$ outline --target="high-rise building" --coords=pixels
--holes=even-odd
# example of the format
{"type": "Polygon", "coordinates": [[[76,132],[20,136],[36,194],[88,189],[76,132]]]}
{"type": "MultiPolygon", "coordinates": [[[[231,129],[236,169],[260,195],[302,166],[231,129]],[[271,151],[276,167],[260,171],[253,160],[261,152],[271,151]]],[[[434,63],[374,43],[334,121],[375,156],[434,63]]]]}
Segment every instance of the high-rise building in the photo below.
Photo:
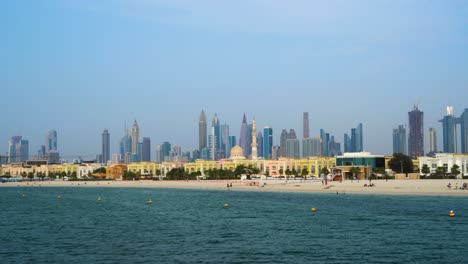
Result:
{"type": "Polygon", "coordinates": [[[296,138],[291,138],[286,141],[287,154],[286,152],[287,157],[294,158],[300,158],[300,143],[298,139],[296,138]]]}
{"type": "Polygon", "coordinates": [[[302,155],[304,158],[308,157],[317,156],[321,156],[321,142],[320,138],[304,138],[302,141],[302,155]]]}
{"type": "Polygon", "coordinates": [[[234,147],[229,144],[229,133],[230,135],[229,129],[229,125],[225,124],[222,124],[220,130],[221,128],[221,145],[222,153],[224,154],[222,158],[228,158],[229,155],[232,147],[234,147]]]}
{"type": "Polygon", "coordinates": [[[263,133],[263,155],[264,159],[272,159],[273,138],[273,132],[272,128],[268,127],[265,127],[263,133]]]}
{"type": "Polygon", "coordinates": [[[439,121],[442,123],[443,131],[443,149],[444,153],[457,153],[457,128],[456,130],[457,119],[454,115],[453,107],[448,105],[447,110],[447,115],[441,120],[439,121]]]}
{"type": "Polygon", "coordinates": [[[270,159],[274,160],[277,160],[279,157],[280,150],[280,146],[273,146],[272,153],[272,158],[270,159]]]}
{"type": "Polygon", "coordinates": [[[131,136],[132,136],[132,155],[137,155],[138,153],[139,135],[139,128],[138,124],[136,120],[134,120],[134,124],[133,124],[131,136]]]}
{"type": "MultiPolygon", "coordinates": [[[[248,146],[250,146],[251,146],[252,142],[252,138],[253,124],[248,124],[248,135],[249,133],[248,142],[248,146]]],[[[247,157],[251,157],[252,153],[252,148],[250,147],[247,150],[247,157]]]]}
{"type": "Polygon", "coordinates": [[[141,161],[151,161],[151,141],[149,137],[143,137],[142,144],[142,152],[141,161]]]}
{"type": "Polygon", "coordinates": [[[263,135],[261,131],[260,130],[257,134],[257,142],[258,148],[257,146],[258,151],[258,155],[259,157],[263,157],[263,150],[264,152],[263,143],[263,135]]]}
{"type": "Polygon", "coordinates": [[[129,158],[128,163],[126,159],[127,157],[131,157],[132,149],[132,138],[129,134],[128,130],[126,128],[125,133],[125,134],[120,141],[120,153],[121,157],[124,161],[125,164],[128,164],[131,160],[131,158],[129,158]]]}
{"type": "Polygon", "coordinates": [[[198,150],[193,150],[192,153],[192,157],[191,162],[197,161],[196,160],[201,158],[200,153],[201,152],[197,149],[198,150]]]}
{"type": "Polygon", "coordinates": [[[9,143],[8,152],[9,162],[12,163],[18,162],[19,163],[28,160],[29,156],[29,141],[27,140],[22,139],[22,136],[13,136],[10,141],[9,143]]]}
{"type": "Polygon", "coordinates": [[[335,141],[334,136],[332,136],[330,137],[329,148],[329,156],[331,157],[335,157],[341,155],[341,144],[335,141]]]}
{"type": "Polygon", "coordinates": [[[249,151],[248,151],[250,148],[249,139],[250,135],[249,134],[249,130],[246,117],[244,112],[243,120],[242,121],[240,137],[239,142],[240,147],[242,148],[244,152],[244,155],[247,159],[249,156],[249,151]]]}
{"type": "Polygon", "coordinates": [[[345,133],[344,136],[344,152],[346,153],[353,152],[352,149],[352,143],[351,139],[347,133],[345,133]]]}
{"type": "Polygon", "coordinates": [[[424,156],[424,113],[419,110],[417,106],[414,106],[413,110],[408,113],[409,121],[409,125],[408,148],[408,153],[411,158],[415,159],[418,157],[424,156]]]}
{"type": "Polygon", "coordinates": [[[329,144],[330,138],[329,133],[327,133],[322,129],[320,129],[320,137],[322,144],[322,156],[328,157],[329,155],[329,144]]]}
{"type": "Polygon", "coordinates": [[[106,164],[110,159],[110,135],[107,129],[104,129],[103,133],[102,134],[102,143],[101,147],[102,161],[103,161],[102,163],[106,164]]]}
{"type": "Polygon", "coordinates": [[[48,153],[52,151],[58,151],[57,140],[57,134],[56,130],[49,130],[46,139],[46,153],[48,153]]]}
{"type": "Polygon", "coordinates": [[[219,124],[219,120],[216,113],[215,114],[212,121],[211,131],[211,135],[209,136],[210,140],[209,144],[210,146],[210,152],[211,156],[210,159],[215,160],[216,160],[216,152],[217,154],[219,149],[220,129],[219,124]]]}
{"type": "Polygon", "coordinates": [[[255,118],[253,119],[251,135],[252,139],[251,148],[252,150],[251,155],[252,159],[256,160],[258,158],[257,147],[257,140],[256,123],[255,118]]]}
{"type": "Polygon", "coordinates": [[[289,135],[286,129],[283,129],[281,133],[280,140],[279,157],[286,157],[286,142],[289,137],[289,135]]]}
{"type": "Polygon", "coordinates": [[[40,160],[45,160],[46,158],[46,147],[45,145],[41,145],[40,149],[38,151],[38,155],[37,159],[40,160]]]}
{"type": "Polygon", "coordinates": [[[429,128],[429,153],[434,153],[438,152],[437,147],[437,140],[436,129],[434,128],[429,128]]]}
{"type": "Polygon", "coordinates": [[[406,133],[406,129],[404,125],[399,125],[398,128],[393,129],[393,153],[399,153],[406,154],[407,152],[407,144],[406,133]]]}
{"type": "Polygon", "coordinates": [[[303,138],[309,138],[309,114],[308,112],[304,112],[303,115],[303,138]]]}
{"type": "Polygon", "coordinates": [[[468,154],[468,108],[465,108],[464,112],[463,113],[460,118],[460,122],[461,134],[461,153],[466,154],[468,154]]]}
{"type": "MultiPolygon", "coordinates": [[[[236,147],[237,142],[236,141],[236,136],[229,136],[229,143],[231,150],[235,145],[236,147]]],[[[226,152],[226,158],[229,158],[230,156],[231,151],[230,150],[227,154],[226,152]]]]}
{"type": "MultiPolygon", "coordinates": [[[[351,147],[349,151],[345,150],[345,152],[362,152],[363,150],[363,127],[361,122],[356,128],[352,128],[351,131],[351,147]]],[[[346,141],[345,143],[345,149],[346,147],[346,141]]]]}
{"type": "Polygon", "coordinates": [[[171,148],[171,144],[168,142],[164,142],[161,146],[161,155],[162,161],[166,161],[166,159],[170,157],[171,148]]]}
{"type": "Polygon", "coordinates": [[[49,163],[58,163],[60,159],[60,156],[58,151],[57,134],[56,130],[49,130],[46,139],[46,155],[49,163]]]}
{"type": "Polygon", "coordinates": [[[158,162],[159,163],[164,161],[162,150],[162,146],[161,144],[157,144],[156,147],[156,162],[158,162]]]}
{"type": "Polygon", "coordinates": [[[201,111],[199,118],[199,151],[203,150],[202,149],[207,147],[207,123],[206,116],[203,110],[201,111]]]}

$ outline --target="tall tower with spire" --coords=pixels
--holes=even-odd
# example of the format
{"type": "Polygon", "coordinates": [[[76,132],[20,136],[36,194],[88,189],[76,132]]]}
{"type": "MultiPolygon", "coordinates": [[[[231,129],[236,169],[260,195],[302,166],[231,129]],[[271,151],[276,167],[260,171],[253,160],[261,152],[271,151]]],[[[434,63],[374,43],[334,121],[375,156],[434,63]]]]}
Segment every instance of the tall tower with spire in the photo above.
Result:
{"type": "Polygon", "coordinates": [[[201,153],[202,149],[203,149],[207,147],[207,125],[206,116],[203,110],[201,111],[199,118],[199,150],[201,153]]]}
{"type": "Polygon", "coordinates": [[[250,148],[249,143],[249,136],[250,138],[248,126],[245,113],[244,114],[243,119],[241,127],[241,131],[239,140],[239,144],[241,148],[242,148],[244,153],[244,157],[248,158],[248,153],[249,153],[248,149],[250,148]]]}
{"type": "Polygon", "coordinates": [[[139,128],[138,124],[136,120],[134,120],[134,123],[132,129],[132,154],[134,155],[138,154],[139,135],[139,128]]]}
{"type": "Polygon", "coordinates": [[[256,126],[256,122],[255,117],[254,117],[252,125],[252,145],[251,143],[252,151],[252,159],[254,159],[254,160],[258,158],[257,149],[257,137],[256,126]]]}
{"type": "Polygon", "coordinates": [[[212,160],[216,160],[216,155],[218,151],[219,147],[220,130],[219,121],[217,114],[215,112],[215,114],[212,121],[212,132],[210,144],[211,154],[211,158],[212,160]]]}

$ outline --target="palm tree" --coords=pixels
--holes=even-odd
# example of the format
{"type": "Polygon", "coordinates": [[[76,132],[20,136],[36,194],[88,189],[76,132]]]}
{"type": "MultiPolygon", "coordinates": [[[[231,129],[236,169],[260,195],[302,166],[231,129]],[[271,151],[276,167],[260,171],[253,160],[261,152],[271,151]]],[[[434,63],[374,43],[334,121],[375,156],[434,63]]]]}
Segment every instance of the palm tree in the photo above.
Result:
{"type": "Polygon", "coordinates": [[[459,166],[456,164],[454,164],[451,168],[451,174],[455,176],[459,175],[460,173],[459,166]]]}
{"type": "Polygon", "coordinates": [[[280,168],[279,170],[280,176],[282,176],[284,171],[283,168],[280,168]]]}
{"type": "Polygon", "coordinates": [[[308,173],[309,173],[307,168],[303,168],[301,172],[301,174],[304,178],[306,181],[307,177],[308,173]]]}
{"type": "Polygon", "coordinates": [[[290,175],[291,175],[291,171],[288,167],[285,172],[285,173],[287,177],[288,180],[290,175]]]}

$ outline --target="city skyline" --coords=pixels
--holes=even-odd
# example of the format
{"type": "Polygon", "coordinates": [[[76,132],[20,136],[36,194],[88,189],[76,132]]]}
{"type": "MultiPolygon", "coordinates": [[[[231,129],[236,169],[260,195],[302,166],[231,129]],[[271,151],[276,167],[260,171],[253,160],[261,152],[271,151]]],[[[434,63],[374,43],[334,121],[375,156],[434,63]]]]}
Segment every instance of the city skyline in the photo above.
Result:
{"type": "MultiPolygon", "coordinates": [[[[392,149],[391,130],[401,124],[407,125],[407,113],[415,103],[424,111],[425,135],[429,126],[437,129],[437,144],[441,150],[443,134],[439,120],[443,117],[446,105],[453,105],[456,117],[460,116],[466,106],[462,99],[468,97],[468,64],[467,35],[468,5],[458,1],[424,2],[391,1],[385,4],[372,1],[348,2],[332,2],[299,1],[295,4],[273,3],[220,3],[215,7],[204,1],[194,4],[189,2],[123,1],[110,5],[93,1],[45,1],[25,4],[15,1],[0,2],[0,20],[6,40],[1,43],[0,82],[5,107],[9,113],[1,118],[5,124],[0,131],[0,153],[6,153],[8,139],[17,134],[29,140],[30,155],[43,145],[45,133],[52,128],[59,132],[61,157],[78,156],[93,158],[100,152],[100,134],[105,127],[111,132],[110,153],[118,153],[123,123],[137,119],[145,135],[151,137],[152,146],[168,141],[190,151],[198,148],[196,137],[198,112],[203,108],[210,119],[216,111],[223,122],[230,125],[230,135],[240,136],[240,118],[245,111],[249,118],[256,117],[258,127],[270,126],[273,130],[273,143],[278,146],[282,128],[293,129],[302,137],[303,112],[309,112],[310,137],[314,139],[322,128],[343,145],[342,134],[359,122],[364,125],[365,150],[375,153],[390,153],[392,149]],[[300,109],[291,110],[291,105],[300,105],[300,109]]],[[[429,144],[424,138],[425,153],[429,144]]]]}

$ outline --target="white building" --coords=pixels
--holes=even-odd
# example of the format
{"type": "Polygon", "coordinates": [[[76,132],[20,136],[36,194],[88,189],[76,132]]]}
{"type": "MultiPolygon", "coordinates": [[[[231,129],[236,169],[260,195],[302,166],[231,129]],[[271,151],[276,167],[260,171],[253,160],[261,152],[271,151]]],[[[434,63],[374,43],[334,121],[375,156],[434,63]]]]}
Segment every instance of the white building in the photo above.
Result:
{"type": "Polygon", "coordinates": [[[468,155],[464,154],[452,154],[440,153],[433,157],[418,157],[419,163],[419,168],[421,172],[423,166],[426,165],[430,168],[430,173],[435,173],[438,167],[445,167],[449,174],[454,164],[459,165],[460,174],[456,177],[468,176],[468,155]]]}

